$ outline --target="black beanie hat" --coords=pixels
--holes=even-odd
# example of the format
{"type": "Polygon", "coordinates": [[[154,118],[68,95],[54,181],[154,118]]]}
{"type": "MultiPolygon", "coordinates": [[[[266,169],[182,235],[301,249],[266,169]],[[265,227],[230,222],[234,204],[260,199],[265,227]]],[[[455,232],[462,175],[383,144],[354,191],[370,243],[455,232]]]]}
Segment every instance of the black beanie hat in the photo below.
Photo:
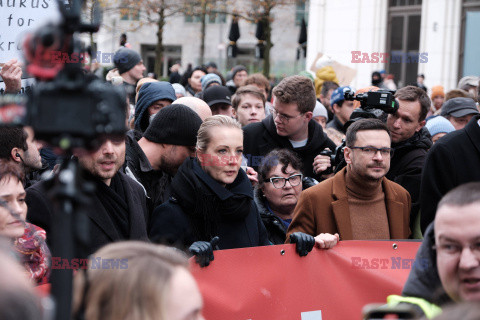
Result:
{"type": "Polygon", "coordinates": [[[188,107],[182,104],[173,104],[161,109],[155,116],[142,136],[153,143],[162,143],[174,145],[191,146],[195,146],[197,141],[197,134],[202,121],[198,114],[188,107]]]}
{"type": "Polygon", "coordinates": [[[126,48],[121,48],[115,53],[114,58],[114,63],[120,74],[127,72],[130,70],[142,60],[140,56],[136,51],[126,48]]]}
{"type": "Polygon", "coordinates": [[[237,73],[241,71],[246,71],[248,72],[245,66],[241,65],[239,65],[235,66],[232,70],[232,78],[233,80],[236,74],[237,73]]]}

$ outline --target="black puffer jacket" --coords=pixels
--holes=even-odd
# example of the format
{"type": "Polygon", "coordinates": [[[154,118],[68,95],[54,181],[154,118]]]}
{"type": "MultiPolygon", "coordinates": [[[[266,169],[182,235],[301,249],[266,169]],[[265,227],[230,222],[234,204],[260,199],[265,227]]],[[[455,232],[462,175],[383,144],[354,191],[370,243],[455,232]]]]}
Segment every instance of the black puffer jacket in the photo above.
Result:
{"type": "Polygon", "coordinates": [[[244,154],[248,159],[248,165],[257,170],[262,158],[272,150],[278,148],[286,148],[296,153],[303,163],[304,172],[305,176],[311,177],[319,181],[322,181],[321,174],[313,173],[313,162],[315,157],[322,151],[327,148],[334,152],[337,146],[328,138],[319,124],[312,119],[308,125],[308,139],[307,143],[304,147],[294,148],[287,137],[279,136],[276,131],[276,127],[271,114],[261,122],[250,124],[244,127],[244,154]]]}
{"type": "Polygon", "coordinates": [[[392,148],[394,149],[394,154],[391,160],[390,169],[386,176],[390,180],[399,184],[409,192],[412,200],[412,206],[410,218],[410,229],[413,230],[414,225],[419,209],[419,197],[422,172],[428,151],[432,145],[431,136],[427,129],[424,127],[410,138],[397,144],[392,144],[392,148]]]}
{"type": "Polygon", "coordinates": [[[280,244],[284,244],[286,239],[286,234],[287,228],[279,217],[274,214],[269,210],[266,205],[266,200],[263,196],[263,192],[257,187],[254,192],[254,200],[263,223],[267,231],[269,241],[275,245],[280,244]]]}

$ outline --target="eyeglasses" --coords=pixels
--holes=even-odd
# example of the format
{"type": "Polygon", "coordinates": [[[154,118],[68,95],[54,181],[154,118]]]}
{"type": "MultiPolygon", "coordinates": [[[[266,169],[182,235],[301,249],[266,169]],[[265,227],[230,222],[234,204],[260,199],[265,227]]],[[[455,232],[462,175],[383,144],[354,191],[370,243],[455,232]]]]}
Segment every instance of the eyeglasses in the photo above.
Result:
{"type": "Polygon", "coordinates": [[[293,187],[297,186],[301,183],[303,178],[303,174],[294,174],[288,178],[280,177],[271,177],[269,180],[276,189],[280,189],[284,187],[285,186],[287,181],[289,181],[290,185],[293,187]]]}
{"type": "MultiPolygon", "coordinates": [[[[450,243],[442,243],[444,244],[434,245],[433,245],[431,249],[436,250],[437,254],[442,255],[447,257],[456,258],[460,257],[465,247],[463,245],[450,243]]],[[[480,242],[478,242],[471,244],[467,245],[467,246],[475,257],[480,260],[480,242]]]]}
{"type": "Polygon", "coordinates": [[[272,115],[274,120],[277,116],[278,116],[281,122],[288,123],[289,121],[289,120],[297,118],[303,115],[303,113],[299,114],[301,115],[294,116],[290,116],[279,113],[273,108],[271,106],[270,111],[272,115]]]}
{"type": "Polygon", "coordinates": [[[371,146],[367,146],[365,147],[350,147],[350,149],[360,149],[361,151],[369,156],[373,157],[374,156],[379,152],[384,157],[389,157],[393,156],[394,150],[395,149],[389,148],[376,148],[371,146]]]}

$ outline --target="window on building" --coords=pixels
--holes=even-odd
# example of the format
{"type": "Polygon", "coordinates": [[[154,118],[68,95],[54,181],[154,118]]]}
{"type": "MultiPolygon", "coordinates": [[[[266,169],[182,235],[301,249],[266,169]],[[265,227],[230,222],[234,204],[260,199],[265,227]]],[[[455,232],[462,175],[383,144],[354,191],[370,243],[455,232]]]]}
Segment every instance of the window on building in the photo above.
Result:
{"type": "MultiPolygon", "coordinates": [[[[224,13],[226,9],[224,4],[216,2],[214,8],[205,15],[206,23],[214,24],[217,23],[226,23],[226,14],[224,13]]],[[[185,12],[185,23],[196,23],[201,22],[201,15],[198,10],[200,10],[196,4],[190,2],[189,6],[185,12]]]]}
{"type": "Polygon", "coordinates": [[[462,27],[460,51],[459,72],[458,77],[459,79],[465,76],[480,74],[480,61],[478,58],[478,52],[480,52],[480,43],[478,40],[478,31],[480,27],[480,0],[464,0],[462,14],[462,27]]]}
{"type": "Polygon", "coordinates": [[[301,25],[302,18],[303,19],[305,19],[305,22],[308,23],[308,0],[297,0],[296,3],[295,26],[296,24],[297,26],[301,25]]]}
{"type": "Polygon", "coordinates": [[[123,0],[122,5],[120,11],[120,20],[129,20],[138,21],[140,17],[140,13],[139,9],[135,8],[131,8],[131,7],[128,2],[124,1],[123,0]]]}

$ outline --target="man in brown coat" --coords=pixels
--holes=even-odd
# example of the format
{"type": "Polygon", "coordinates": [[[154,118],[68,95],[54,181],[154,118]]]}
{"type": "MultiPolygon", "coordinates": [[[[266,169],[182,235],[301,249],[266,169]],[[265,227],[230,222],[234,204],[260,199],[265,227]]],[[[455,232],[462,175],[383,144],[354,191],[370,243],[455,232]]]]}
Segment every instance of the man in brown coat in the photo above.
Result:
{"type": "MultiPolygon", "coordinates": [[[[390,134],[385,124],[376,119],[362,119],[354,123],[348,128],[346,136],[346,145],[344,153],[347,166],[333,177],[315,186],[303,191],[295,209],[293,220],[287,232],[287,242],[291,233],[302,232],[316,237],[316,243],[324,241],[326,235],[328,239],[337,232],[342,240],[393,239],[404,239],[410,237],[409,218],[411,203],[410,195],[403,187],[385,178],[390,166],[390,159],[392,154],[390,134]]],[[[338,239],[338,235],[334,235],[333,242],[338,239]]]]}

